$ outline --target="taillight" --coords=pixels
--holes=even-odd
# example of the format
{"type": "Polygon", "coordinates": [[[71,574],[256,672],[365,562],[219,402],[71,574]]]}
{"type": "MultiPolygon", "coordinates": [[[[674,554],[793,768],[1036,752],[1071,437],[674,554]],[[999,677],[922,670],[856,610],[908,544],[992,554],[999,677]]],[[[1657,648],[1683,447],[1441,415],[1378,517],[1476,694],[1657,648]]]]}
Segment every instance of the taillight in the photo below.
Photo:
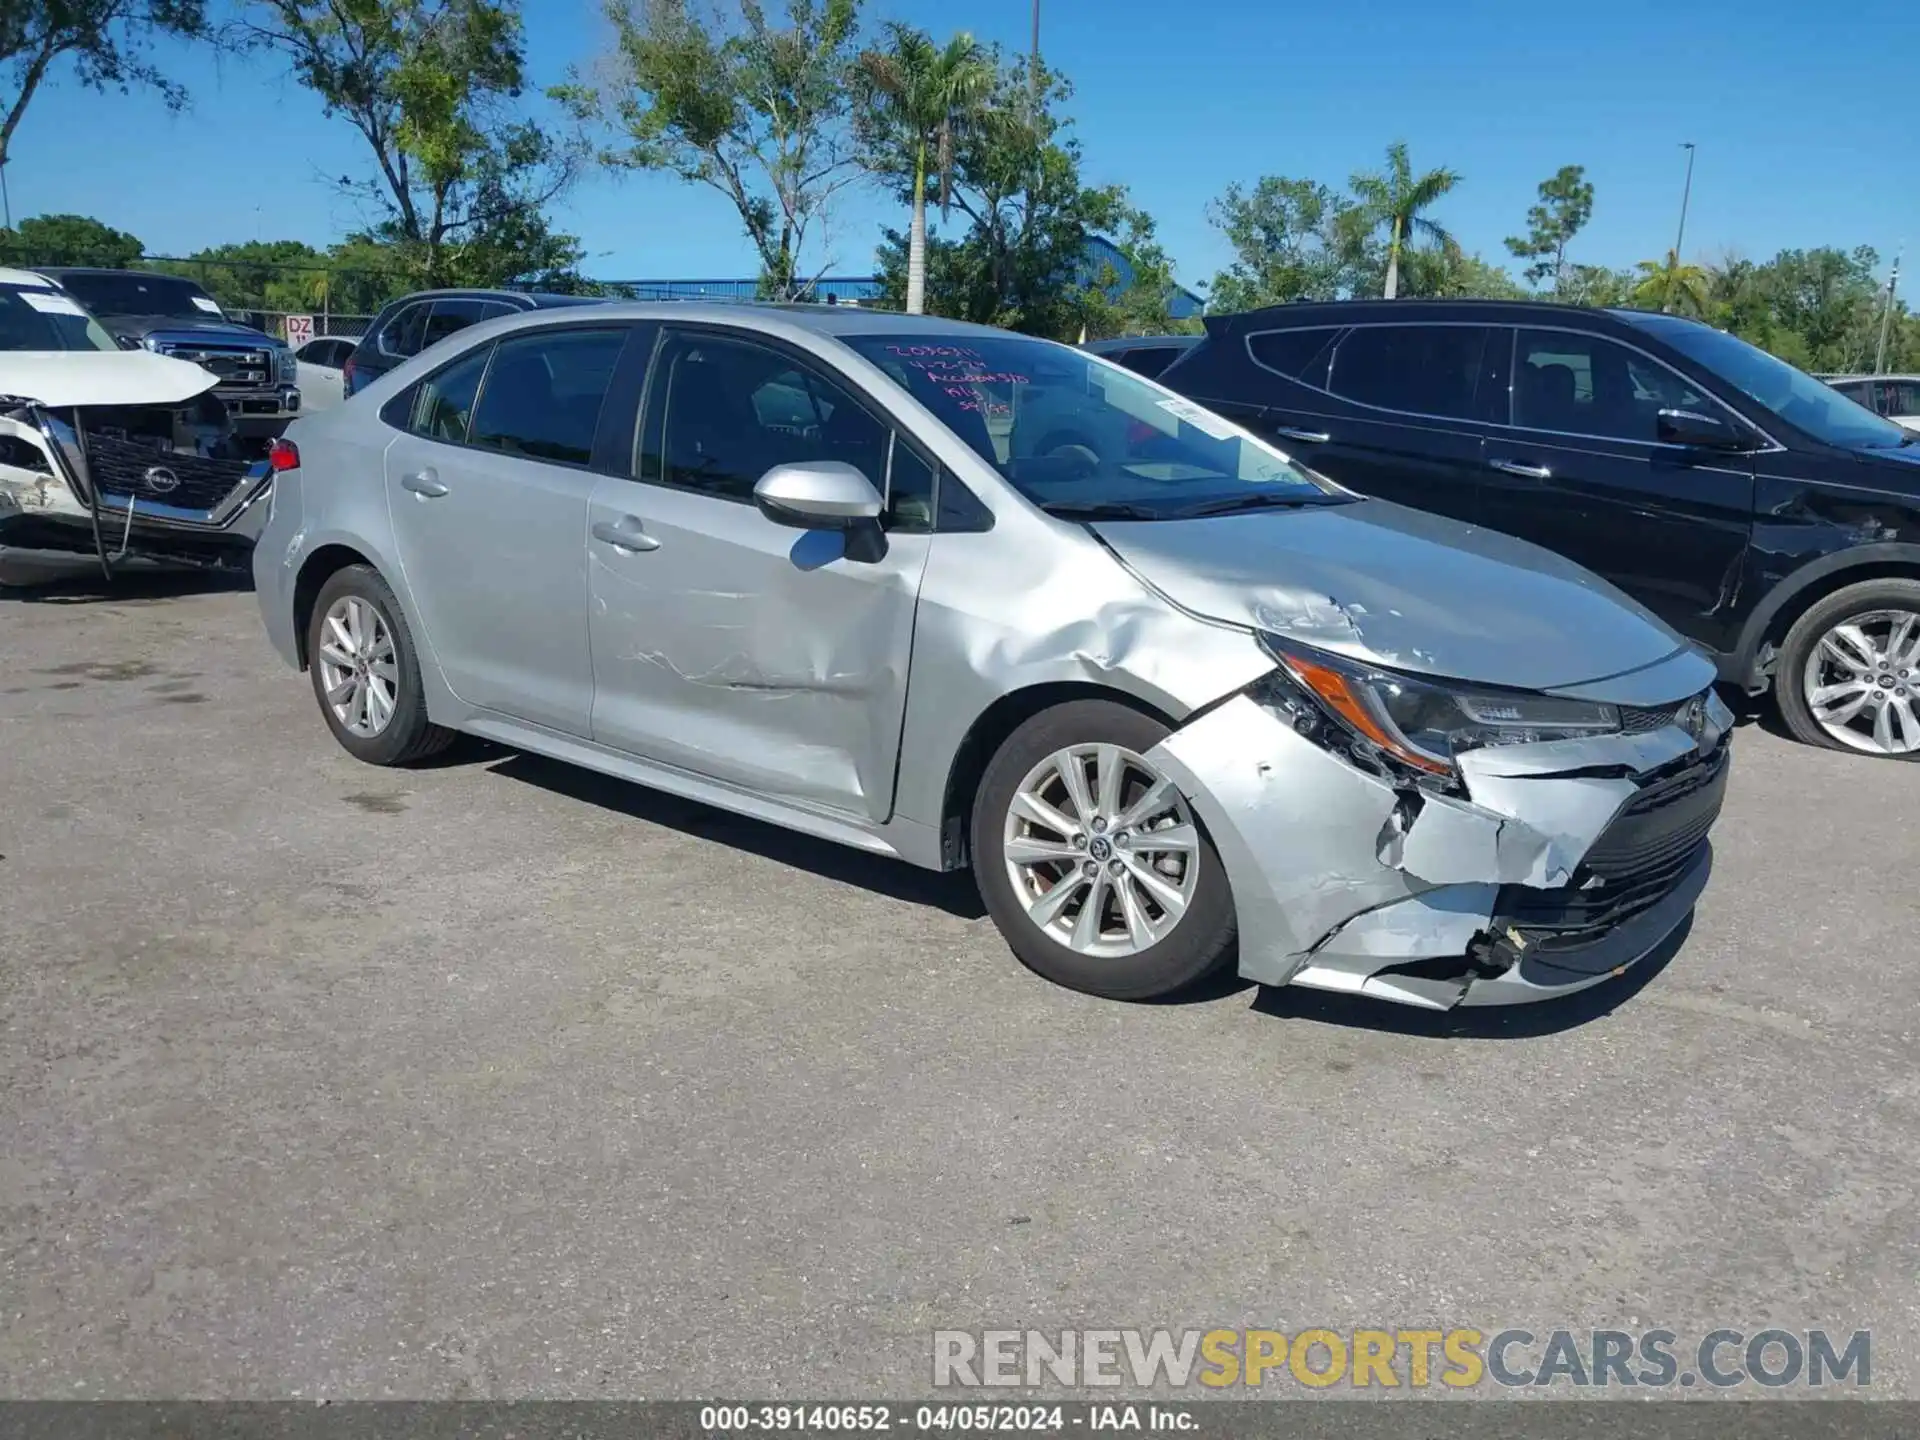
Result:
{"type": "Polygon", "coordinates": [[[281,437],[273,441],[267,456],[270,468],[274,473],[296,469],[300,464],[300,457],[296,444],[281,437]]]}

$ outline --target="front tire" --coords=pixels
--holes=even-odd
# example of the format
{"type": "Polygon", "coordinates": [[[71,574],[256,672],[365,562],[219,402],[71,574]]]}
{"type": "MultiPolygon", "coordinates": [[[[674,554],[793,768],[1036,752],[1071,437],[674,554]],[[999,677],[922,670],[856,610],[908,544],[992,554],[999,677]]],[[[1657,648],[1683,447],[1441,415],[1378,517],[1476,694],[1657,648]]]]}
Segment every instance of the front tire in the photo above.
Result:
{"type": "Polygon", "coordinates": [[[1844,588],[1816,603],[1791,627],[1783,643],[1773,686],[1785,725],[1796,738],[1810,744],[1901,760],[1920,760],[1920,580],[1891,578],[1864,581],[1844,588]]]}
{"type": "Polygon", "coordinates": [[[986,768],[976,793],[971,828],[972,861],[983,901],[1016,957],[1039,975],[1067,987],[1113,999],[1142,1000],[1174,995],[1213,972],[1229,958],[1236,931],[1234,906],[1224,867],[1184,796],[1145,757],[1170,732],[1155,719],[1111,701],[1085,700],[1059,705],[1028,719],[1007,738],[986,768]]]}
{"type": "Polygon", "coordinates": [[[308,669],[323,717],[340,745],[357,759],[373,765],[394,766],[420,760],[447,748],[456,733],[430,723],[415,646],[396,598],[384,579],[369,565],[353,565],[337,571],[322,586],[314,604],[307,636],[308,669]]]}

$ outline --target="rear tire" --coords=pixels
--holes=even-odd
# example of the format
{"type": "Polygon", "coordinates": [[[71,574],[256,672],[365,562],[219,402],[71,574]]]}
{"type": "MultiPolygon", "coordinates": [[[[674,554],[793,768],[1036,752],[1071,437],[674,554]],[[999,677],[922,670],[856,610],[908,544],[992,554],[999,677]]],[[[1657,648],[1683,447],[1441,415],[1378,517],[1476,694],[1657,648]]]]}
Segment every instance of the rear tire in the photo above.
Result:
{"type": "Polygon", "coordinates": [[[1086,699],[1056,706],[1027,720],[1008,737],[988,764],[975,795],[970,840],[976,881],[990,914],[1015,955],[1036,974],[1069,988],[1117,1000],[1147,1000],[1176,994],[1209,975],[1229,959],[1236,933],[1234,904],[1223,864],[1184,797],[1144,757],[1170,732],[1163,723],[1121,704],[1086,699]]]}
{"type": "Polygon", "coordinates": [[[414,643],[397,599],[383,578],[370,565],[352,565],[333,573],[318,591],[308,626],[307,651],[310,675],[323,718],[341,746],[358,760],[383,767],[413,763],[446,749],[458,733],[433,724],[428,717],[423,684],[414,643]]]}

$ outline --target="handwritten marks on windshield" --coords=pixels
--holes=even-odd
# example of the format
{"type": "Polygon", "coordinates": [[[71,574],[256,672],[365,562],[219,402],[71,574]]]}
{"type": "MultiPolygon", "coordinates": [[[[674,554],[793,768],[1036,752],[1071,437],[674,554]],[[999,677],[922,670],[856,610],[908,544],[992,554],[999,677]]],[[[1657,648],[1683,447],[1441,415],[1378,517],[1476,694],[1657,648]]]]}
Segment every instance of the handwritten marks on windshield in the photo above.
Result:
{"type": "Polygon", "coordinates": [[[1031,383],[1029,375],[1008,371],[992,371],[984,354],[970,347],[938,345],[890,345],[885,346],[887,352],[926,383],[950,398],[959,410],[983,412],[992,415],[1008,415],[1012,410],[1005,402],[985,394],[979,387],[994,385],[1023,385],[1031,383]]]}

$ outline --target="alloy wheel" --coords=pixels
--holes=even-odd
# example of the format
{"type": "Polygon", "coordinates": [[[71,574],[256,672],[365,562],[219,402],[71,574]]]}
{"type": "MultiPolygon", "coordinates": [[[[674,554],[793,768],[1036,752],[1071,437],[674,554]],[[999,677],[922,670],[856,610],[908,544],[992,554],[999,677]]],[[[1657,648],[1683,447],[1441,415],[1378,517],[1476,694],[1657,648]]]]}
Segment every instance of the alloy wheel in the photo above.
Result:
{"type": "Polygon", "coordinates": [[[1904,609],[1877,609],[1852,615],[1823,634],[1806,661],[1802,678],[1803,695],[1815,720],[1829,737],[1849,748],[1880,755],[1906,754],[1920,748],[1920,622],[1920,615],[1904,609]]]}
{"type": "Polygon", "coordinates": [[[377,607],[359,595],[345,595],[336,600],[326,613],[317,660],[326,701],[338,723],[351,735],[371,739],[385,731],[396,709],[399,672],[391,628],[377,607]]]}
{"type": "Polygon", "coordinates": [[[1118,958],[1138,954],[1168,937],[1191,907],[1199,874],[1199,834],[1184,796],[1137,753],[1115,744],[1087,744],[1056,751],[1034,766],[1016,790],[1003,826],[1003,860],[1014,891],[1032,923],[1053,940],[1083,955],[1118,958]]]}

